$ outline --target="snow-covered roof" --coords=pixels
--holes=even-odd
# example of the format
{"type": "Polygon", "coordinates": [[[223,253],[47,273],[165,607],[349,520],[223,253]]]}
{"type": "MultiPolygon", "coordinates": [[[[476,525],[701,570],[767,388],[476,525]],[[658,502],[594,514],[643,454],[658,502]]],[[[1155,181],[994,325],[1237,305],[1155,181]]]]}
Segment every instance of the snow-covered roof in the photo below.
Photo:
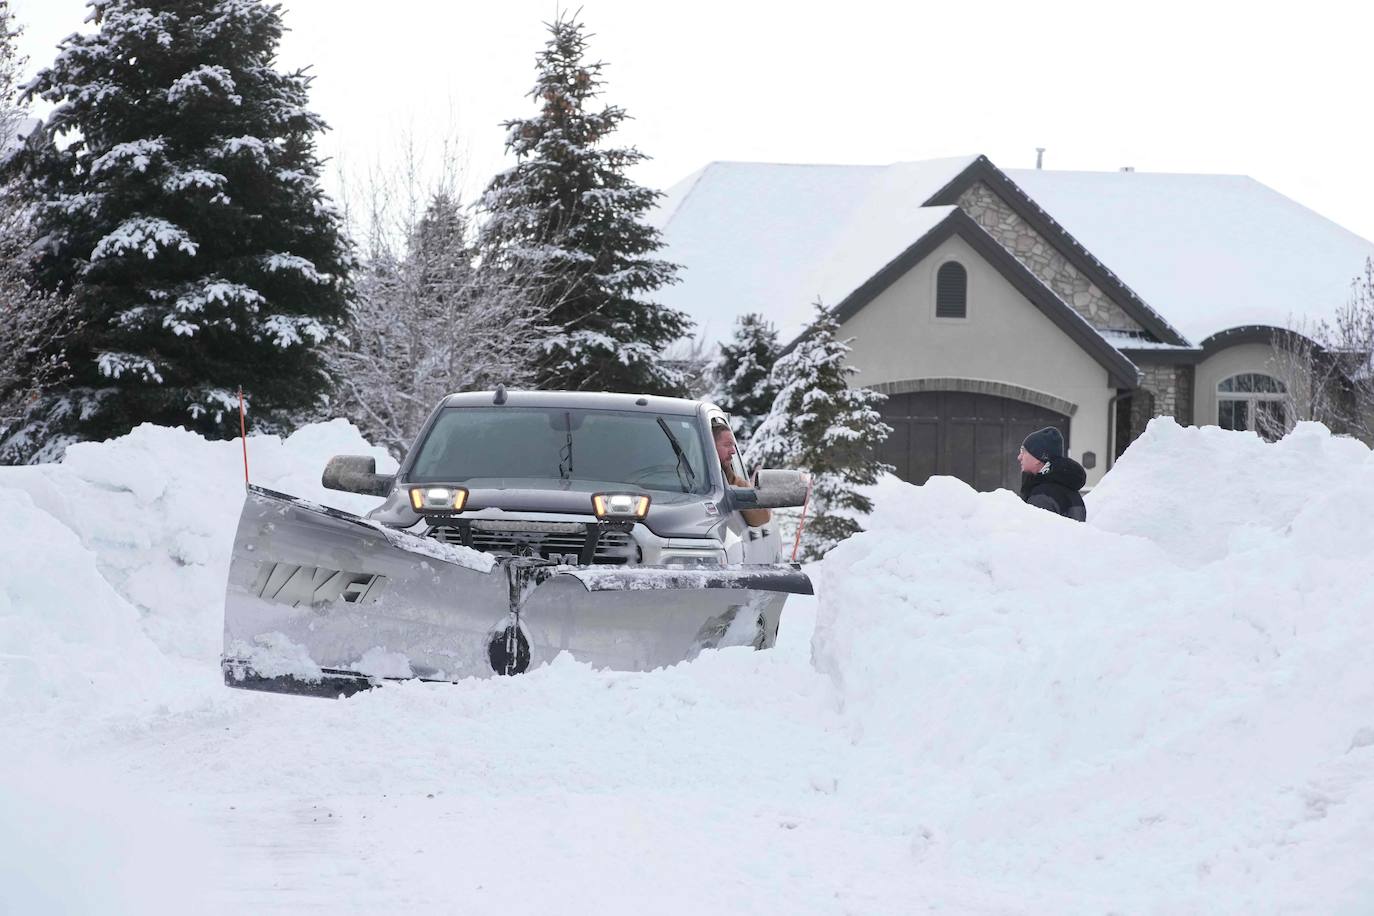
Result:
{"type": "Polygon", "coordinates": [[[682,283],[659,291],[660,302],[687,311],[698,324],[694,333],[712,342],[728,338],[738,314],[760,311],[778,327],[782,340],[790,340],[806,326],[818,297],[831,308],[952,213],[953,208],[920,206],[975,159],[970,156],[884,166],[787,165],[764,163],[714,162],[669,190],[654,218],[667,244],[662,256],[683,266],[682,283]]]}
{"type": "Polygon", "coordinates": [[[1181,345],[1156,341],[1151,339],[1141,332],[1132,332],[1110,329],[1100,329],[1096,332],[1113,346],[1122,349],[1147,350],[1179,350],[1190,351],[1196,348],[1181,345]]]}
{"type": "Polygon", "coordinates": [[[1374,245],[1305,207],[1246,176],[1154,173],[1008,170],[1004,173],[1145,301],[1196,344],[1220,330],[1243,325],[1291,326],[1294,320],[1329,318],[1350,296],[1350,283],[1374,253],[1374,245]]]}
{"type": "MultiPolygon", "coordinates": [[[[1131,290],[1195,344],[1224,328],[1263,324],[1279,326],[1329,317],[1348,297],[1351,282],[1374,251],[1374,245],[1252,179],[1245,176],[1012,170],[1004,173],[1131,290]]],[[[737,315],[758,310],[775,323],[786,341],[804,327],[816,298],[833,307],[947,216],[951,208],[922,206],[979,158],[971,156],[878,166],[797,165],[713,162],[670,190],[654,216],[666,243],[665,257],[684,266],[681,283],[660,293],[663,303],[687,311],[698,324],[695,333],[711,342],[727,338],[737,315]]],[[[1141,349],[1148,341],[1121,340],[1113,344],[1141,349]]]]}

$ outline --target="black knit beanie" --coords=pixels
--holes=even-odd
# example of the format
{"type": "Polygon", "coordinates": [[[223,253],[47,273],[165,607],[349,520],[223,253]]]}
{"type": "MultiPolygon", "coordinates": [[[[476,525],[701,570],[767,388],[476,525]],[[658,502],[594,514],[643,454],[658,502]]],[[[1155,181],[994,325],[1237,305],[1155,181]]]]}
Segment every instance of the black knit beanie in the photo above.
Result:
{"type": "Polygon", "coordinates": [[[1061,432],[1056,427],[1045,427],[1032,433],[1025,438],[1023,445],[1025,451],[1041,461],[1047,461],[1055,457],[1062,457],[1065,452],[1064,440],[1061,432]]]}

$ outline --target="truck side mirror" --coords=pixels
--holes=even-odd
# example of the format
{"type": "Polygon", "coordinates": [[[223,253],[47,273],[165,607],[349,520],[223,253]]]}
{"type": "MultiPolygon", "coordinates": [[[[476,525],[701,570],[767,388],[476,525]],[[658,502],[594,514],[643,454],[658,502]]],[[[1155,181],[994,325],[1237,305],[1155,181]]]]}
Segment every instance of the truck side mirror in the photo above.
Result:
{"type": "Polygon", "coordinates": [[[731,488],[732,495],[740,508],[780,508],[799,507],[805,504],[810,484],[810,476],[807,472],[796,470],[763,470],[756,471],[753,488],[731,488]],[[752,494],[751,499],[744,494],[752,494]]]}
{"type": "Polygon", "coordinates": [[[342,491],[375,496],[387,496],[394,484],[394,476],[376,474],[376,459],[366,456],[334,456],[328,463],[322,475],[321,482],[325,488],[342,491]]]}

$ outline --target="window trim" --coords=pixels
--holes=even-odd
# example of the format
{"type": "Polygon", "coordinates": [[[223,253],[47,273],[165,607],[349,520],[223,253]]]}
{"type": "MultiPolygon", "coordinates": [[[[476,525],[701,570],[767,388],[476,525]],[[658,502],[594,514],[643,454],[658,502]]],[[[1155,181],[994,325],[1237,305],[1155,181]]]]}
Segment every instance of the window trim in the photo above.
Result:
{"type": "Polygon", "coordinates": [[[1282,414],[1285,433],[1292,428],[1287,404],[1288,398],[1287,388],[1282,381],[1264,372],[1244,371],[1231,374],[1218,381],[1215,390],[1216,403],[1215,420],[1217,426],[1227,430],[1231,427],[1222,426],[1222,412],[1224,403],[1246,403],[1246,426],[1243,431],[1252,432],[1263,437],[1263,432],[1256,427],[1260,413],[1259,407],[1260,403],[1277,404],[1282,414]],[[1249,391],[1223,390],[1224,385],[1244,376],[1248,376],[1267,379],[1273,385],[1275,390],[1267,391],[1249,391]]]}

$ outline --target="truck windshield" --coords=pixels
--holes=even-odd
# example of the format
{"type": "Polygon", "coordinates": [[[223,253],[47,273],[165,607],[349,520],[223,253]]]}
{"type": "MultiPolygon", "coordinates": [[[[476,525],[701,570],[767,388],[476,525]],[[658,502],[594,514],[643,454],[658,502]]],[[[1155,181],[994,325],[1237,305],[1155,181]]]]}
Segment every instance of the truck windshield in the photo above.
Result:
{"type": "Polygon", "coordinates": [[[710,486],[704,446],[696,417],[638,412],[567,408],[491,407],[446,407],[420,446],[409,476],[413,482],[477,482],[499,487],[509,482],[536,486],[559,485],[591,490],[615,485],[666,492],[705,494],[710,486]]]}

